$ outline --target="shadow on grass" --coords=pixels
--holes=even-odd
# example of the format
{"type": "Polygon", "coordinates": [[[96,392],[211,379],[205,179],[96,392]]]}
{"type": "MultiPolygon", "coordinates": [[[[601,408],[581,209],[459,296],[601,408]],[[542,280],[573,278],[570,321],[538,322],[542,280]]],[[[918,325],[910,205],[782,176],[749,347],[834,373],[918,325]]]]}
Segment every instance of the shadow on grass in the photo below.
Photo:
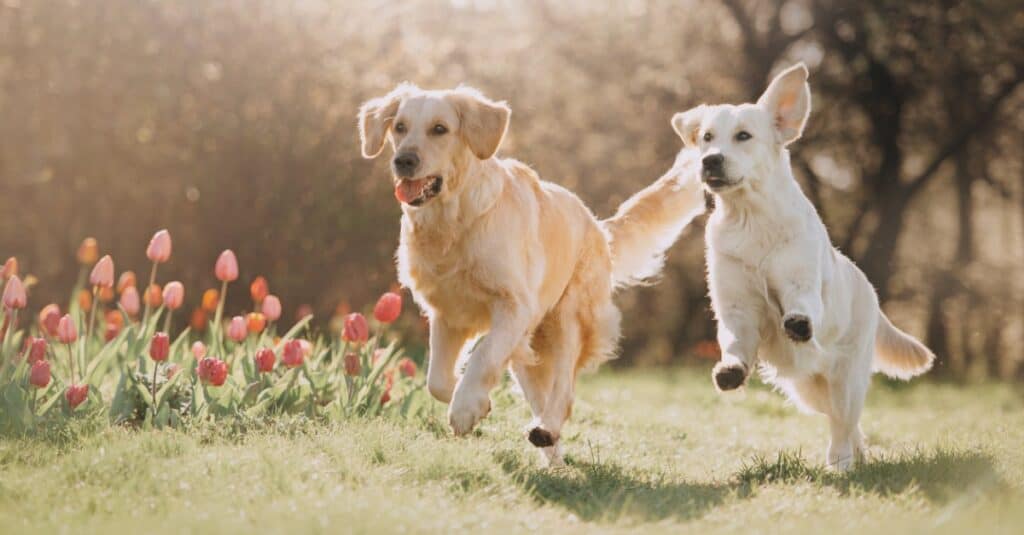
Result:
{"type": "Polygon", "coordinates": [[[752,498],[760,487],[804,483],[835,488],[843,497],[852,493],[871,493],[886,497],[914,489],[922,493],[930,502],[942,504],[969,493],[999,493],[1009,488],[996,471],[990,456],[974,451],[941,450],[918,452],[874,459],[848,473],[840,474],[808,461],[798,452],[782,451],[775,459],[755,458],[725,482],[679,481],[664,477],[633,473],[617,464],[569,460],[569,468],[553,470],[537,469],[511,452],[499,453],[496,458],[506,473],[539,503],[561,506],[585,521],[611,522],[623,517],[644,521],[656,521],[668,518],[687,520],[701,517],[727,500],[752,498]]]}

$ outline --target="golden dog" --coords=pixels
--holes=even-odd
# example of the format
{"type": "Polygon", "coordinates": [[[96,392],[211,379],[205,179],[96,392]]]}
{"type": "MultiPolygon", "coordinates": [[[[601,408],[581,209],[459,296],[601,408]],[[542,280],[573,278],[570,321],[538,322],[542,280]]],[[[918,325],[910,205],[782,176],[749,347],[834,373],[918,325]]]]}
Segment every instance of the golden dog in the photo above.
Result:
{"type": "Polygon", "coordinates": [[[683,151],[668,174],[624,203],[613,218],[599,222],[577,196],[556,184],[541,181],[533,170],[516,160],[495,157],[509,124],[510,108],[467,87],[430,92],[404,83],[385,96],[364,103],[358,115],[363,157],[375,158],[389,139],[395,155],[391,163],[396,196],[402,205],[401,237],[397,255],[399,277],[427,316],[430,324],[428,387],[434,397],[449,404],[448,420],[456,436],[468,433],[490,410],[489,394],[509,365],[535,416],[527,429],[530,442],[541,449],[550,464],[562,463],[558,441],[563,424],[571,413],[576,375],[582,368],[596,365],[613,356],[619,334],[620,315],[611,298],[614,288],[640,282],[660,272],[664,253],[687,224],[704,209],[696,151],[683,151]],[[487,333],[473,349],[460,380],[455,376],[456,361],[468,339],[487,333]]]}

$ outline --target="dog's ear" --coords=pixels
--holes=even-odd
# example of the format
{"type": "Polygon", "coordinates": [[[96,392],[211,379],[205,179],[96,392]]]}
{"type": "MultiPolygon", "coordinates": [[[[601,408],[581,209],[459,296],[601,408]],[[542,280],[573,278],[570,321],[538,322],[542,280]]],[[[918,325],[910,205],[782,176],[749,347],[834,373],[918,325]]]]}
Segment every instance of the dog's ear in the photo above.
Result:
{"type": "Polygon", "coordinates": [[[403,97],[416,88],[411,84],[403,83],[384,96],[372,99],[362,104],[359,110],[358,119],[359,132],[361,140],[363,158],[375,158],[383,149],[385,140],[403,97]]]}
{"type": "Polygon", "coordinates": [[[775,129],[779,134],[784,146],[800,138],[811,109],[811,95],[808,81],[808,69],[802,62],[793,66],[776,76],[756,103],[768,112],[773,119],[775,129]]]}
{"type": "Polygon", "coordinates": [[[676,113],[672,118],[671,123],[674,130],[682,139],[685,146],[692,147],[696,145],[700,126],[704,115],[708,107],[707,105],[701,105],[684,112],[676,113]]]}
{"type": "Polygon", "coordinates": [[[457,112],[460,122],[460,134],[473,153],[481,160],[485,160],[493,156],[498,150],[507,131],[510,120],[511,111],[506,103],[493,101],[485,97],[477,90],[467,87],[460,87],[452,91],[449,96],[457,112]]]}

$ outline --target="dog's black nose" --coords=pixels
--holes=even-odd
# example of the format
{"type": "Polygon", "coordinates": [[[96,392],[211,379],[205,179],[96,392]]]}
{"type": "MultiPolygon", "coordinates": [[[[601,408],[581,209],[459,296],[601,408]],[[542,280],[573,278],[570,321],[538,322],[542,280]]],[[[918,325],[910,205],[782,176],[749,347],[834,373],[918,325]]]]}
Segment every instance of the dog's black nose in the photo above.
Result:
{"type": "Polygon", "coordinates": [[[399,153],[394,159],[393,162],[396,173],[401,176],[412,176],[415,172],[420,164],[420,160],[417,154],[412,152],[399,153]]]}
{"type": "Polygon", "coordinates": [[[721,171],[724,161],[724,155],[717,153],[706,156],[702,159],[702,164],[705,171],[721,171]]]}

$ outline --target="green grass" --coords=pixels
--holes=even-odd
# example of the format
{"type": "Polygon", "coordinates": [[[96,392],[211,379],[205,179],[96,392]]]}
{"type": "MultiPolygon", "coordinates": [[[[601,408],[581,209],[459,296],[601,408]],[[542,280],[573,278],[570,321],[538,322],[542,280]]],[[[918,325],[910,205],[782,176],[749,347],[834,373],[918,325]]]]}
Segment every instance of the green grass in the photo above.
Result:
{"type": "Polygon", "coordinates": [[[36,438],[0,439],[0,532],[213,533],[226,531],[294,532],[445,532],[449,531],[583,533],[647,530],[658,532],[926,532],[1017,533],[1024,522],[1024,399],[1009,386],[956,387],[924,383],[901,389],[876,383],[862,422],[872,447],[870,463],[845,476],[830,472],[821,465],[828,432],[824,418],[799,414],[777,394],[755,386],[740,399],[715,395],[706,372],[606,372],[583,379],[573,421],[564,434],[569,468],[555,471],[539,469],[539,459],[521,434],[527,415],[523,402],[507,390],[496,395],[495,410],[474,436],[458,440],[447,435],[441,404],[430,419],[407,422],[376,420],[326,424],[284,419],[269,423],[158,432],[130,431],[88,421],[36,438]]]}

